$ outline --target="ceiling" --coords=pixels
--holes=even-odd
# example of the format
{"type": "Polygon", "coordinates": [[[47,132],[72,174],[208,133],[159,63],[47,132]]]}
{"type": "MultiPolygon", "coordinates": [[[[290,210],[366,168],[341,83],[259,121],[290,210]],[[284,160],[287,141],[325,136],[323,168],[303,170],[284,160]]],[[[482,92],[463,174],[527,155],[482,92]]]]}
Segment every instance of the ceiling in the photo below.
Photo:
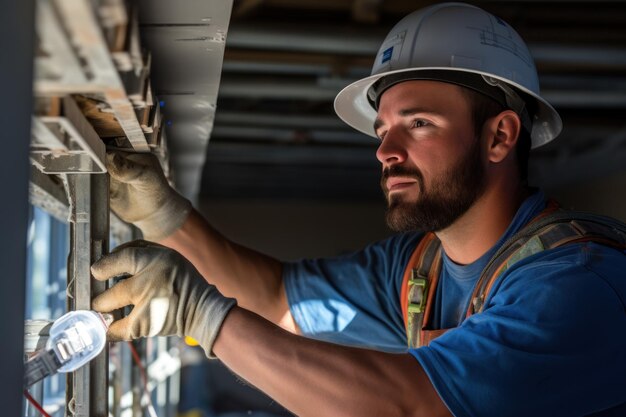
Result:
{"type": "MultiPolygon", "coordinates": [[[[230,22],[213,19],[207,28],[214,24],[227,31],[221,74],[215,74],[217,67],[185,59],[182,49],[155,68],[156,93],[175,104],[161,108],[169,123],[166,129],[178,171],[184,171],[186,164],[205,163],[195,176],[177,177],[182,186],[197,191],[200,197],[214,199],[247,198],[353,200],[380,199],[378,163],[375,158],[376,141],[349,128],[334,114],[332,102],[337,92],[349,83],[368,75],[379,44],[393,24],[413,10],[432,3],[428,1],[370,0],[233,0],[230,22]],[[198,77],[187,77],[175,95],[165,86],[172,69],[194,67],[198,77]],[[206,82],[203,76],[219,82],[216,103],[208,100],[193,106],[206,82]],[[176,108],[176,100],[188,100],[188,105],[176,108]],[[188,121],[184,128],[174,129],[182,119],[188,121]],[[158,75],[164,65],[169,67],[167,73],[158,75]],[[208,106],[214,111],[214,116],[207,117],[208,106]]],[[[534,152],[531,164],[531,180],[549,189],[625,171],[626,164],[626,2],[504,1],[474,1],[473,3],[502,18],[514,26],[529,45],[540,75],[542,94],[560,111],[565,127],[560,139],[534,152]]],[[[206,1],[176,2],[176,13],[188,16],[167,30],[194,30],[194,25],[186,28],[181,25],[205,15],[206,1]]],[[[166,46],[152,37],[149,47],[157,58],[166,46]]],[[[150,2],[154,10],[171,14],[166,1],[150,2]]],[[[143,17],[142,33],[153,30],[143,17]]]]}

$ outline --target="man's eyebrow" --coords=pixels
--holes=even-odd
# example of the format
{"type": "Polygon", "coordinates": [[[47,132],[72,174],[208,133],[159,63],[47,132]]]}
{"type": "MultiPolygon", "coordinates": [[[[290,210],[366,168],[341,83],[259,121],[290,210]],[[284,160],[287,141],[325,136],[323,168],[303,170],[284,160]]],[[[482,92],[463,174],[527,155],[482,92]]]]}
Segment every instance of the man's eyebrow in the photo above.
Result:
{"type": "Polygon", "coordinates": [[[403,109],[398,112],[399,115],[404,117],[405,116],[409,116],[418,113],[436,113],[436,112],[430,109],[423,107],[412,107],[414,108],[403,109]]]}
{"type": "MultiPolygon", "coordinates": [[[[410,116],[418,113],[422,113],[439,114],[434,111],[424,107],[415,107],[399,110],[398,114],[402,117],[410,116]]],[[[374,122],[373,127],[375,132],[382,126],[385,124],[380,118],[376,118],[374,122]]]]}

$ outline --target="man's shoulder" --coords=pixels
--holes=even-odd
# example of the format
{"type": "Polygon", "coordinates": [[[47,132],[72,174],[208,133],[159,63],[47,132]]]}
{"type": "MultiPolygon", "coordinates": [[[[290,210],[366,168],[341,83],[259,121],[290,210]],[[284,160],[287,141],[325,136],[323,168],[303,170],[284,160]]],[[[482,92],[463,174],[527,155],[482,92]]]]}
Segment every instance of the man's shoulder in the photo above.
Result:
{"type": "Polygon", "coordinates": [[[551,249],[544,250],[519,261],[511,266],[507,271],[510,276],[518,276],[535,275],[541,272],[583,270],[594,272],[601,275],[623,273],[626,267],[626,251],[596,242],[595,241],[572,243],[551,249]]]}
{"type": "Polygon", "coordinates": [[[495,283],[492,292],[516,293],[527,292],[536,295],[543,293],[554,296],[553,300],[583,297],[592,297],[603,292],[604,297],[613,298],[623,305],[626,301],[626,253],[621,250],[594,242],[584,242],[571,244],[537,253],[512,265],[495,283]]]}
{"type": "Polygon", "coordinates": [[[616,219],[594,213],[563,209],[549,202],[548,207],[515,235],[509,241],[507,248],[517,248],[514,253],[508,249],[500,248],[501,256],[491,261],[505,265],[503,269],[498,266],[497,270],[505,270],[501,278],[515,278],[528,280],[529,275],[538,278],[537,282],[542,282],[541,277],[550,276],[554,273],[592,273],[607,279],[617,279],[626,284],[626,277],[623,272],[626,268],[626,224],[616,219]],[[556,209],[550,210],[550,205],[556,209]]]}

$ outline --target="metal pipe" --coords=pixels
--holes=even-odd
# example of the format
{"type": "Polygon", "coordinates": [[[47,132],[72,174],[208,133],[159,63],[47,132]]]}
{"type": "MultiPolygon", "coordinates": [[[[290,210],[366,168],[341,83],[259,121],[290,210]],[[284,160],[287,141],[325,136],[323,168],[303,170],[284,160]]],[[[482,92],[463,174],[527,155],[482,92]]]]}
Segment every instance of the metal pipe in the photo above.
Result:
{"type": "Polygon", "coordinates": [[[303,125],[313,127],[316,129],[350,129],[347,125],[336,116],[318,116],[301,114],[299,115],[288,115],[275,113],[273,114],[262,114],[255,112],[220,111],[216,113],[215,121],[214,122],[215,126],[233,125],[242,126],[256,126],[260,125],[265,126],[282,127],[301,128],[303,125]]]}
{"type": "MultiPolygon", "coordinates": [[[[227,48],[251,48],[265,50],[273,50],[333,54],[375,56],[381,43],[385,39],[386,30],[374,30],[370,28],[363,30],[349,30],[338,26],[301,25],[288,27],[288,31],[283,23],[278,27],[275,23],[270,22],[262,25],[238,24],[228,32],[227,48]]],[[[587,64],[618,69],[626,67],[626,49],[622,47],[600,47],[570,46],[559,44],[549,44],[533,42],[528,45],[530,51],[537,64],[547,64],[578,65],[587,64]]]]}
{"type": "MultiPolygon", "coordinates": [[[[89,310],[91,305],[91,283],[90,274],[91,256],[90,249],[91,230],[90,217],[91,199],[90,201],[91,182],[88,174],[67,174],[68,191],[71,209],[70,220],[72,224],[71,231],[71,260],[68,271],[68,281],[71,285],[72,307],[76,310],[89,310]]],[[[84,366],[73,373],[71,395],[66,396],[69,410],[75,417],[89,417],[90,405],[89,391],[90,367],[84,366]]]]}
{"type": "MultiPolygon", "coordinates": [[[[108,194],[109,184],[107,174],[66,174],[68,197],[70,203],[71,241],[68,275],[69,291],[68,310],[91,310],[91,298],[106,289],[106,284],[92,281],[90,270],[91,264],[108,252],[109,214],[108,194]]],[[[102,353],[87,366],[80,368],[68,377],[66,398],[68,405],[68,411],[76,417],[108,417],[108,348],[102,353]]]]}
{"type": "MultiPolygon", "coordinates": [[[[220,98],[282,99],[289,100],[307,100],[332,101],[341,89],[356,80],[347,79],[325,80],[323,84],[315,81],[287,81],[276,78],[256,79],[246,79],[238,77],[224,77],[220,86],[220,98]]],[[[595,108],[626,108],[626,93],[618,90],[597,89],[589,88],[585,89],[569,90],[554,88],[544,88],[541,95],[548,100],[554,106],[566,108],[588,107],[595,108]]]]}
{"type": "MultiPolygon", "coordinates": [[[[91,184],[90,202],[91,238],[90,242],[91,254],[91,263],[97,261],[109,251],[109,181],[108,174],[95,174],[90,176],[91,184]]],[[[109,351],[107,346],[101,354],[89,363],[90,371],[90,416],[97,417],[108,417],[108,379],[109,351]]],[[[91,279],[91,299],[106,290],[108,284],[91,279]]]]}

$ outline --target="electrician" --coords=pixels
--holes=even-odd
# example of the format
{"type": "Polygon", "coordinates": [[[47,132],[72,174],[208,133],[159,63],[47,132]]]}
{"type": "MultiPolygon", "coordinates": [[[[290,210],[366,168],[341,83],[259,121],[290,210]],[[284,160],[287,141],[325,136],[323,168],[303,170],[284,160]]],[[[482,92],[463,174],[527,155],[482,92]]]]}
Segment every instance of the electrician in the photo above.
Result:
{"type": "Polygon", "coordinates": [[[562,125],[557,112],[540,96],[536,70],[525,43],[507,23],[476,7],[455,2],[431,6],[408,15],[392,29],[378,52],[371,76],[347,86],[335,99],[337,115],[353,127],[380,140],[376,155],[382,166],[382,187],[388,203],[387,222],[398,234],[352,254],[336,258],[283,263],[230,241],[209,225],[186,199],[169,187],[156,159],[149,154],[108,154],[112,209],[124,220],[141,228],[145,241],[127,243],[92,266],[93,277],[103,281],[119,275],[130,276],[93,300],[94,309],[106,312],[133,304],[132,313],[110,326],[109,340],[124,340],[157,335],[186,335],[194,337],[211,357],[218,357],[232,370],[299,416],[595,416],[626,415],[626,258],[619,232],[600,223],[599,237],[588,238],[588,219],[532,233],[522,250],[507,249],[506,263],[498,249],[518,231],[562,211],[526,183],[527,152],[556,138],[562,125]]]}

